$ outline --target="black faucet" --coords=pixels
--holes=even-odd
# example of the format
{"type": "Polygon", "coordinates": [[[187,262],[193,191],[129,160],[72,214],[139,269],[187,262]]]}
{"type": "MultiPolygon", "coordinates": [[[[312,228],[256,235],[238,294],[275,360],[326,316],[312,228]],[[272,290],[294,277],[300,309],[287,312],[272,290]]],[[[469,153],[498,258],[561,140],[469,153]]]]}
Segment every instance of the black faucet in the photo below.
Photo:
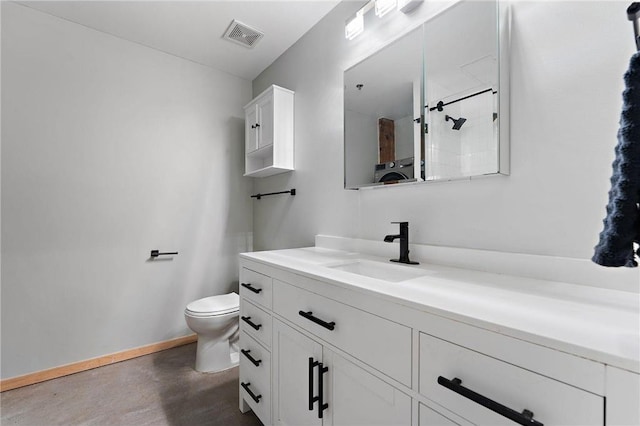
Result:
{"type": "Polygon", "coordinates": [[[385,242],[392,242],[399,237],[400,240],[400,254],[399,259],[390,259],[390,261],[408,264],[419,264],[419,262],[414,262],[409,259],[409,235],[408,222],[390,222],[392,223],[396,223],[400,225],[400,233],[396,235],[387,235],[383,238],[385,242]]]}

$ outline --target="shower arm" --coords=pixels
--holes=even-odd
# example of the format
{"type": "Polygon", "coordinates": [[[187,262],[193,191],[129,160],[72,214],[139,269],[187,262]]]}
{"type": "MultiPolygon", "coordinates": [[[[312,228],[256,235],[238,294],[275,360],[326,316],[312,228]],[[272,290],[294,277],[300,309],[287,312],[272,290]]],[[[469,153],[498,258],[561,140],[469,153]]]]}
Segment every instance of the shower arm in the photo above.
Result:
{"type": "Polygon", "coordinates": [[[627,15],[629,20],[632,21],[634,31],[634,35],[636,47],[637,50],[640,51],[640,2],[633,2],[627,9],[627,15]]]}

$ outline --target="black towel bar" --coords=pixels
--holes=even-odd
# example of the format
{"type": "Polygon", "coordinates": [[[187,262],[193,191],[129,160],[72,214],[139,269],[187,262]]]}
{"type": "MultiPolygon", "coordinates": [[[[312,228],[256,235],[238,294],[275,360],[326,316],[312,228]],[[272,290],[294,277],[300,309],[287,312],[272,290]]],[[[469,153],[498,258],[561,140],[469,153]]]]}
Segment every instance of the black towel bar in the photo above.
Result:
{"type": "Polygon", "coordinates": [[[296,189],[290,189],[292,190],[285,191],[275,192],[263,194],[258,193],[258,194],[251,195],[251,198],[255,198],[259,200],[263,197],[272,195],[283,194],[290,194],[293,196],[297,195],[296,194],[296,189]]]}

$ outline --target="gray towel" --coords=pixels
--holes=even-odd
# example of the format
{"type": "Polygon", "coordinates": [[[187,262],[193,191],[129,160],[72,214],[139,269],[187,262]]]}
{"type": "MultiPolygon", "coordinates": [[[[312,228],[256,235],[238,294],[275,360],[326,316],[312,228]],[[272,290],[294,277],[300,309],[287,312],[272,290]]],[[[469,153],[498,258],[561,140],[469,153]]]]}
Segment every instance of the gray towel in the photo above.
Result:
{"type": "MultiPolygon", "coordinates": [[[[629,68],[624,77],[626,87],[623,93],[623,104],[618,135],[618,143],[615,149],[615,156],[607,209],[607,215],[604,221],[604,228],[600,235],[600,239],[592,259],[597,265],[617,267],[619,266],[636,267],[638,264],[634,258],[634,242],[640,243],[640,51],[632,56],[629,68]]],[[[640,248],[636,254],[640,255],[640,248]]]]}

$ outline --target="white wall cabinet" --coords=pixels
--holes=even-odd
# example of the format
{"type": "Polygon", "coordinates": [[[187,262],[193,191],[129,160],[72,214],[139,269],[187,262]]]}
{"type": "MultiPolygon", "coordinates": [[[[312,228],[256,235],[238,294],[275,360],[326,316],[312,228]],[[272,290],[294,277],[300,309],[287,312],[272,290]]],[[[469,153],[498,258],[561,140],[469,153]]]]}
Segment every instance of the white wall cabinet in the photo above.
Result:
{"type": "Polygon", "coordinates": [[[258,177],[264,177],[293,170],[294,166],[294,92],[276,85],[272,85],[244,107],[245,113],[245,176],[258,177]]]}
{"type": "Polygon", "coordinates": [[[350,425],[396,425],[419,426],[460,425],[589,425],[632,424],[637,421],[638,374],[616,369],[607,375],[605,364],[398,304],[326,281],[259,261],[252,261],[250,253],[241,256],[241,312],[260,317],[261,329],[271,333],[270,338],[241,322],[241,347],[261,346],[268,354],[262,356],[271,369],[270,388],[256,373],[251,377],[253,367],[245,361],[240,366],[241,381],[250,380],[261,390],[261,407],[241,388],[241,410],[252,408],[264,424],[333,426],[350,425]]]}

